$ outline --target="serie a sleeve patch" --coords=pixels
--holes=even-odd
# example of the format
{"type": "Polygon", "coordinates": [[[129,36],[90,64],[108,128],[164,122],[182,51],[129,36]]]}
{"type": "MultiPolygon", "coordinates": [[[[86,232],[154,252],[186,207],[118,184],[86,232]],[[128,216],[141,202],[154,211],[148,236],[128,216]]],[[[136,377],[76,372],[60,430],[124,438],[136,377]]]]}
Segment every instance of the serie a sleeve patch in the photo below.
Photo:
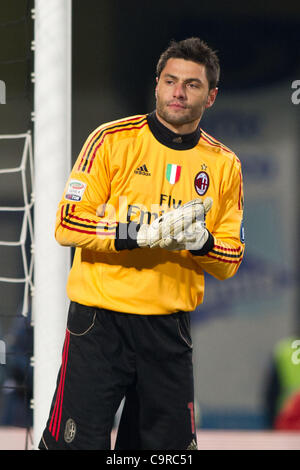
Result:
{"type": "Polygon", "coordinates": [[[79,202],[81,201],[86,188],[87,184],[82,182],[82,181],[72,179],[69,182],[67,190],[65,194],[65,199],[71,201],[79,202]]]}
{"type": "Polygon", "coordinates": [[[242,219],[240,230],[240,239],[241,243],[243,243],[244,245],[245,241],[245,233],[244,222],[242,219]]]}

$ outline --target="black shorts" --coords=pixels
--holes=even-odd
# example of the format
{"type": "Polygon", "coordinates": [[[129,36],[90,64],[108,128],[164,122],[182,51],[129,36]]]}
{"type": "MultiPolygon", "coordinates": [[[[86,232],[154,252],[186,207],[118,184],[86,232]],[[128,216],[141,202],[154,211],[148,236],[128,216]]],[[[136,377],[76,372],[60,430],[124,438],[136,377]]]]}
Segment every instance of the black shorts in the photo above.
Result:
{"type": "Polygon", "coordinates": [[[194,416],[194,395],[191,336],[190,331],[189,312],[180,312],[169,315],[135,315],[88,307],[71,302],[69,312],[61,366],[47,424],[39,445],[40,449],[56,449],[111,450],[110,436],[115,420],[115,415],[123,398],[126,397],[118,431],[115,450],[135,449],[150,450],[183,450],[196,448],[196,434],[194,416]]]}

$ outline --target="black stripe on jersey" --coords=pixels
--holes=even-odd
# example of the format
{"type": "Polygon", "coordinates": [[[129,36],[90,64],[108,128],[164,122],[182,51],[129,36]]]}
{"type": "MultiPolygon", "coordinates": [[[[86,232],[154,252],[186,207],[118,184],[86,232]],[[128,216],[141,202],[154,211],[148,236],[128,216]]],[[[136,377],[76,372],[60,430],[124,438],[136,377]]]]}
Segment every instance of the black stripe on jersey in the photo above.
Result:
{"type": "Polygon", "coordinates": [[[220,252],[213,249],[213,250],[210,251],[216,255],[223,256],[221,257],[236,258],[240,258],[242,255],[242,249],[241,252],[238,254],[229,254],[224,252],[220,252]]]}
{"type": "Polygon", "coordinates": [[[94,230],[100,229],[100,228],[107,231],[115,231],[116,227],[117,226],[111,227],[110,227],[103,222],[103,226],[101,226],[101,222],[97,224],[93,225],[89,225],[82,223],[73,221],[65,217],[64,220],[66,222],[70,225],[86,228],[94,230]]]}
{"type": "Polygon", "coordinates": [[[68,218],[70,205],[68,203],[66,206],[66,210],[65,215],[63,220],[68,224],[71,225],[86,228],[94,230],[94,231],[100,228],[106,231],[115,231],[116,227],[110,227],[105,224],[105,222],[101,222],[101,220],[99,223],[92,225],[88,225],[80,222],[76,222],[68,218]],[[103,224],[103,226],[100,225],[103,224]]]}
{"type": "Polygon", "coordinates": [[[105,133],[114,129],[121,128],[125,128],[129,126],[135,126],[141,123],[146,120],[146,117],[144,117],[139,121],[129,121],[129,122],[108,127],[102,130],[95,140],[91,143],[89,150],[86,157],[85,156],[85,161],[83,166],[81,170],[83,172],[85,171],[91,154],[92,150],[93,149],[95,144],[100,140],[104,133],[105,133]]]}

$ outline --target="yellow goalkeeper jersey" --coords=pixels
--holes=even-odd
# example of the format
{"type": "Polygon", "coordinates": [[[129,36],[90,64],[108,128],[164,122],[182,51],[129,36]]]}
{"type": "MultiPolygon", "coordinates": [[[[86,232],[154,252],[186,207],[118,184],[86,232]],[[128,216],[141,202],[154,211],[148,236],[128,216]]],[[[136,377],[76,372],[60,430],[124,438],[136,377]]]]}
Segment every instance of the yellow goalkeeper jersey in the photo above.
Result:
{"type": "Polygon", "coordinates": [[[244,251],[243,226],[243,189],[241,163],[234,153],[199,127],[194,133],[182,136],[175,134],[160,123],[155,112],[149,114],[130,117],[100,126],[86,140],[69,177],[57,213],[55,235],[58,242],[63,245],[76,247],[75,254],[67,285],[67,292],[70,300],[86,305],[132,314],[169,314],[179,311],[193,311],[204,299],[204,271],[221,280],[234,276],[241,262],[244,251]],[[198,197],[203,199],[207,196],[213,197],[213,205],[205,221],[213,241],[207,252],[173,251],[155,248],[116,249],[116,240],[127,236],[123,229],[132,222],[149,224],[160,215],[198,197]]]}

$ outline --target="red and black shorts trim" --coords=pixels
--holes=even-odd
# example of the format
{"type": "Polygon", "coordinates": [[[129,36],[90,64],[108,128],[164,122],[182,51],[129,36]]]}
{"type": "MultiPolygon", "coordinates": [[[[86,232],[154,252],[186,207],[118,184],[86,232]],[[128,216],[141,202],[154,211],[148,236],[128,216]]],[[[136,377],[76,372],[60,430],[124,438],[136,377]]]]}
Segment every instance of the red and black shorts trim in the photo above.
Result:
{"type": "Polygon", "coordinates": [[[54,407],[53,407],[50,419],[49,430],[54,439],[58,441],[59,434],[61,426],[62,410],[66,372],[67,365],[70,340],[70,332],[67,330],[63,350],[61,371],[60,373],[59,380],[54,407]]]}

